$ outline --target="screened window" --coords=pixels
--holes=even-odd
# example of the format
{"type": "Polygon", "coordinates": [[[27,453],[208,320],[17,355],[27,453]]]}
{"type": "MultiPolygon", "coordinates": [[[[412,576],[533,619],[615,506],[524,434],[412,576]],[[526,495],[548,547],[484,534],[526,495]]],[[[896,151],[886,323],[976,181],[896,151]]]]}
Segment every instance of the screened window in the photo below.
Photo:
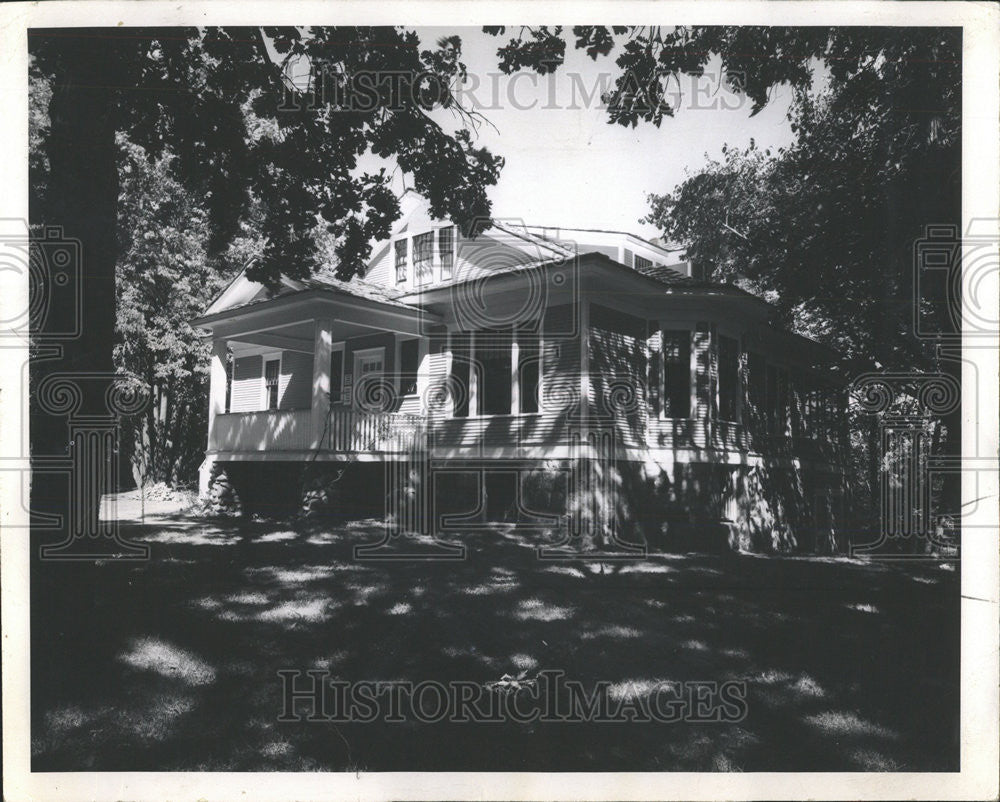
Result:
{"type": "Polygon", "coordinates": [[[411,395],[417,393],[417,381],[419,346],[419,340],[415,339],[403,340],[400,345],[400,391],[402,395],[411,395]]]}
{"type": "Polygon", "coordinates": [[[538,409],[538,399],[540,364],[540,353],[538,333],[535,326],[530,330],[526,327],[518,331],[518,352],[519,408],[520,413],[536,413],[538,409]]]}
{"type": "Polygon", "coordinates": [[[766,412],[765,408],[766,392],[765,378],[766,370],[764,356],[751,351],[748,355],[748,396],[747,400],[748,412],[747,418],[753,427],[755,432],[759,434],[763,431],[762,424],[765,419],[766,412]]]}
{"type": "Polygon", "coordinates": [[[691,333],[687,330],[667,331],[663,332],[664,393],[663,399],[664,413],[665,417],[684,418],[690,415],[691,372],[690,368],[691,346],[691,333]]]}
{"type": "Polygon", "coordinates": [[[414,270],[416,281],[421,284],[431,280],[433,265],[433,245],[434,231],[418,235],[413,238],[413,254],[414,270]]]}
{"type": "Polygon", "coordinates": [[[635,255],[634,260],[634,266],[636,270],[642,270],[647,269],[652,267],[653,263],[650,259],[643,257],[639,255],[635,255]]]}
{"type": "Polygon", "coordinates": [[[782,436],[787,434],[788,416],[788,385],[787,372],[774,366],[768,365],[766,374],[768,425],[769,431],[773,434],[782,436]]]}
{"type": "Polygon", "coordinates": [[[655,415],[659,416],[661,409],[660,399],[661,385],[662,338],[657,321],[649,321],[647,325],[647,341],[650,351],[650,357],[647,363],[647,381],[649,410],[655,415]]]}
{"type": "Polygon", "coordinates": [[[739,358],[737,341],[731,337],[720,336],[718,353],[719,401],[720,416],[723,420],[732,421],[738,421],[738,402],[740,387],[738,362],[739,358]]]}
{"type": "Polygon", "coordinates": [[[280,359],[274,359],[265,361],[264,379],[265,377],[265,397],[266,409],[271,410],[278,410],[278,400],[280,364],[280,359]]]}
{"type": "Polygon", "coordinates": [[[475,339],[475,358],[474,367],[477,372],[477,396],[480,415],[501,414],[510,414],[512,403],[511,399],[512,381],[512,341],[509,331],[487,331],[477,333],[475,339]]]}
{"type": "Polygon", "coordinates": [[[407,253],[407,245],[408,241],[404,238],[395,242],[395,261],[396,283],[404,283],[406,279],[407,253]]]}
{"type": "Polygon", "coordinates": [[[439,250],[441,265],[441,280],[447,280],[452,278],[454,269],[454,227],[443,228],[438,230],[439,244],[439,250]]]}
{"type": "Polygon", "coordinates": [[[469,382],[470,372],[469,345],[462,335],[453,335],[451,342],[452,359],[449,391],[453,399],[453,416],[458,417],[467,417],[469,413],[469,403],[470,387],[469,382]]]}

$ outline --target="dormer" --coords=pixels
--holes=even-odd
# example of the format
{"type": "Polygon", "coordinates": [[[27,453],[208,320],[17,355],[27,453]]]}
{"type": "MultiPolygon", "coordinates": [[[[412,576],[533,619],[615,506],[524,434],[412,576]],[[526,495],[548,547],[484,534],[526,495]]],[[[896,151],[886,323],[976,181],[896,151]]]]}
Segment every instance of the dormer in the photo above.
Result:
{"type": "Polygon", "coordinates": [[[456,259],[457,227],[451,224],[442,224],[418,230],[409,227],[392,237],[389,243],[388,256],[391,261],[391,285],[399,291],[408,292],[432,285],[451,281],[454,277],[456,259]]]}

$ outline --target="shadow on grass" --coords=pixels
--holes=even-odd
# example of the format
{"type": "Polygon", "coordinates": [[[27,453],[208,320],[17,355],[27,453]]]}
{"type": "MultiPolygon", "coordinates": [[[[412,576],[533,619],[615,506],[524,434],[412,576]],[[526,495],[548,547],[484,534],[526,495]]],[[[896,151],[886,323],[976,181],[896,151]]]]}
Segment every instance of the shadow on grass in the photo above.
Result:
{"type": "Polygon", "coordinates": [[[269,523],[237,524],[175,515],[142,525],[125,524],[123,535],[152,544],[154,558],[144,563],[37,563],[32,568],[32,770],[691,770],[958,770],[959,583],[956,574],[929,563],[907,569],[852,560],[663,554],[625,563],[610,573],[581,561],[539,561],[534,542],[503,529],[460,536],[468,554],[462,562],[354,561],[352,547],[381,539],[380,521],[297,528],[269,523]],[[278,722],[283,700],[279,669],[319,669],[346,681],[496,681],[504,675],[528,679],[554,669],[590,688],[605,680],[622,696],[649,694],[659,681],[747,682],[747,717],[735,723],[374,723],[278,722]]]}

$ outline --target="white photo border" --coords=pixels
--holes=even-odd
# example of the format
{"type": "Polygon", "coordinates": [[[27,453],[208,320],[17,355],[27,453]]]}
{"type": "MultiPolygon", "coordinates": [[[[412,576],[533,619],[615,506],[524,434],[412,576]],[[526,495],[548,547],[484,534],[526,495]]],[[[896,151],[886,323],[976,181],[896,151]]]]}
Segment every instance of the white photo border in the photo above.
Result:
{"type": "MultiPolygon", "coordinates": [[[[963,542],[961,561],[961,772],[952,773],[463,773],[31,773],[30,768],[28,532],[14,471],[0,471],[0,578],[2,582],[4,799],[11,800],[208,800],[431,799],[584,800],[613,799],[990,799],[998,796],[998,547],[998,474],[995,468],[982,472],[975,488],[963,477],[963,503],[985,497],[965,521],[977,535],[963,542]]],[[[0,142],[5,157],[0,161],[0,219],[28,219],[27,29],[38,27],[101,26],[375,24],[478,26],[512,21],[526,24],[559,22],[613,24],[641,23],[810,26],[961,26],[963,30],[963,232],[974,219],[984,220],[998,238],[1000,171],[998,141],[1000,54],[1000,7],[993,3],[949,2],[773,2],[769,0],[650,3],[640,0],[555,2],[551,0],[472,2],[393,0],[314,2],[93,2],[8,3],[0,7],[0,142]]],[[[998,337],[978,331],[964,334],[963,454],[996,457],[998,440],[998,337]]],[[[24,433],[17,428],[24,412],[22,369],[28,355],[26,342],[0,347],[0,457],[18,453],[24,433]]],[[[28,278],[0,270],[0,320],[11,320],[9,312],[28,308],[28,278]]],[[[997,294],[996,274],[987,289],[997,294]]]]}

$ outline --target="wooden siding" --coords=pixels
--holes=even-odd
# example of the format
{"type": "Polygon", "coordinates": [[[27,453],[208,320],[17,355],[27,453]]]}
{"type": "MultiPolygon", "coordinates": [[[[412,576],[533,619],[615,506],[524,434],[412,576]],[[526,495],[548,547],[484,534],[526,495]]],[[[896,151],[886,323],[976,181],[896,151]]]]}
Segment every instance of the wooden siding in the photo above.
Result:
{"type": "Polygon", "coordinates": [[[279,410],[228,414],[216,416],[209,444],[210,449],[225,451],[299,451],[311,449],[313,442],[311,410],[283,411],[279,410]]]}
{"type": "Polygon", "coordinates": [[[543,323],[542,374],[539,412],[544,417],[551,418],[568,415],[578,416],[580,412],[580,372],[581,344],[579,331],[573,331],[579,316],[569,304],[548,308],[543,323]]]}
{"type": "Polygon", "coordinates": [[[596,304],[591,304],[589,316],[588,371],[589,393],[588,422],[592,424],[600,423],[614,430],[620,444],[637,447],[643,443],[647,412],[645,380],[646,369],[645,346],[645,320],[596,304]]]}
{"type": "Polygon", "coordinates": [[[311,354],[298,352],[284,351],[282,357],[279,390],[279,408],[284,410],[301,409],[310,409],[311,405],[313,358],[311,354]]]}
{"type": "Polygon", "coordinates": [[[231,412],[247,412],[259,410],[261,406],[263,360],[261,354],[236,358],[234,362],[230,407],[231,412]]]}

